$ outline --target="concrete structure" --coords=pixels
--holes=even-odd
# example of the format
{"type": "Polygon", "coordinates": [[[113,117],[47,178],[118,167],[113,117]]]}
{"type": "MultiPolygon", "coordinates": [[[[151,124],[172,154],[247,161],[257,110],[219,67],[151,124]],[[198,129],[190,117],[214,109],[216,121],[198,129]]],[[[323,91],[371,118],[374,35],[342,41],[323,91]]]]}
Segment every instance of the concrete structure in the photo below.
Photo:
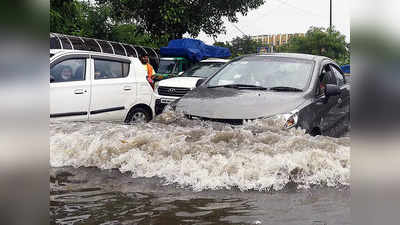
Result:
{"type": "Polygon", "coordinates": [[[267,35],[263,35],[251,36],[251,38],[252,40],[260,42],[263,46],[266,46],[264,48],[260,48],[259,51],[264,52],[264,51],[269,52],[273,52],[273,48],[279,46],[286,44],[292,37],[299,36],[303,36],[304,38],[305,34],[303,33],[297,33],[293,34],[279,34],[267,35]]]}

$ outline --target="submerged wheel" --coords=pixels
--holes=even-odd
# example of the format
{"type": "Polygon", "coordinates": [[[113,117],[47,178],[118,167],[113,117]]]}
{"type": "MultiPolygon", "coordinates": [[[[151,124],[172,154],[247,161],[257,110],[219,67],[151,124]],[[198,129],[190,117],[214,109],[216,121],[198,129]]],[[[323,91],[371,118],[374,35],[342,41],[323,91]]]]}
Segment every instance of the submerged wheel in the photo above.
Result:
{"type": "Polygon", "coordinates": [[[128,120],[126,121],[129,123],[143,123],[148,122],[151,120],[151,116],[150,112],[149,112],[145,109],[139,107],[134,109],[130,112],[130,116],[128,120]]]}
{"type": "Polygon", "coordinates": [[[317,136],[322,134],[320,129],[317,127],[316,127],[311,130],[312,131],[308,133],[312,136],[317,136]]]}

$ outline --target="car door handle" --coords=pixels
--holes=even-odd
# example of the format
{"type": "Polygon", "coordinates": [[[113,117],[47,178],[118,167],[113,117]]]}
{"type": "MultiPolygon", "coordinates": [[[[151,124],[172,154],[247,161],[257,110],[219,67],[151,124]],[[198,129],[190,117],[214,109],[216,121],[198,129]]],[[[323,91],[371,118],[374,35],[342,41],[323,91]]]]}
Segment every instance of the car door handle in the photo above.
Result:
{"type": "Polygon", "coordinates": [[[132,87],[130,86],[125,86],[124,85],[123,90],[128,91],[132,90],[132,87]]]}
{"type": "Polygon", "coordinates": [[[75,91],[74,89],[74,94],[83,94],[87,92],[86,90],[82,89],[76,89],[75,91]]]}

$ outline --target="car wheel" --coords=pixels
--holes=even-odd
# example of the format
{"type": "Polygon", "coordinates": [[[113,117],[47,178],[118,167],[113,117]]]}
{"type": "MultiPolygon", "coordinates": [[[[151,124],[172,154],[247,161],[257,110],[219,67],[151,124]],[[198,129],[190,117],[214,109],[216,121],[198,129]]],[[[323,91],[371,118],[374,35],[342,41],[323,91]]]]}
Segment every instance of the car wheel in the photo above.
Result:
{"type": "Polygon", "coordinates": [[[321,130],[317,127],[316,127],[311,130],[312,131],[308,133],[312,136],[316,136],[321,135],[321,130]]]}
{"type": "Polygon", "coordinates": [[[130,119],[128,121],[128,123],[145,123],[150,121],[151,120],[151,116],[149,112],[145,109],[141,108],[136,108],[131,111],[130,119]]]}

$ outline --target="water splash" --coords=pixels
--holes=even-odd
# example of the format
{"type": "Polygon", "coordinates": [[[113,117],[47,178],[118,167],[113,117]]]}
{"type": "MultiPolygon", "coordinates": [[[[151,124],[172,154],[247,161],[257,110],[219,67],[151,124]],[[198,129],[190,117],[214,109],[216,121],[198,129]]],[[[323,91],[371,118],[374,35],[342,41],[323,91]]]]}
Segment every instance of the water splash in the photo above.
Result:
{"type": "Polygon", "coordinates": [[[147,124],[129,125],[103,122],[97,123],[50,123],[50,163],[52,167],[72,166],[77,167],[96,167],[102,169],[118,168],[122,172],[130,172],[133,177],[157,177],[164,178],[167,183],[173,183],[199,191],[206,189],[223,189],[238,188],[242,190],[256,190],[261,191],[280,190],[293,183],[299,188],[308,188],[314,185],[320,185],[334,187],[340,185],[349,185],[350,173],[350,141],[348,137],[338,139],[327,137],[311,137],[300,129],[284,130],[280,121],[267,119],[247,122],[243,125],[234,127],[225,124],[186,119],[182,114],[177,114],[169,111],[156,118],[153,122],[147,124]]]}

